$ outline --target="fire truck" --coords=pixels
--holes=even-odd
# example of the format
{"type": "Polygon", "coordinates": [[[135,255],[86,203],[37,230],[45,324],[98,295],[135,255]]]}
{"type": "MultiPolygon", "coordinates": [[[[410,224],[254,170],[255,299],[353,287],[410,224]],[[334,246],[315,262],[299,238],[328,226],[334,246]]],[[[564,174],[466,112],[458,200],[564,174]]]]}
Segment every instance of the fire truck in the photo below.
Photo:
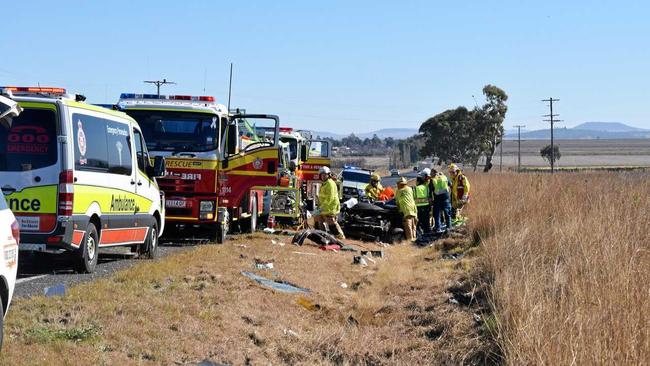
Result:
{"type": "Polygon", "coordinates": [[[264,191],[260,187],[277,185],[282,153],[279,142],[279,118],[275,115],[230,113],[225,105],[217,104],[213,96],[167,95],[123,93],[118,101],[117,109],[124,111],[140,123],[151,157],[164,156],[166,163],[166,175],[158,180],[160,187],[166,194],[167,223],[172,229],[167,231],[168,239],[176,239],[169,234],[185,240],[200,240],[210,239],[222,244],[232,224],[237,224],[243,231],[254,232],[257,226],[258,216],[262,212],[264,191]]]}

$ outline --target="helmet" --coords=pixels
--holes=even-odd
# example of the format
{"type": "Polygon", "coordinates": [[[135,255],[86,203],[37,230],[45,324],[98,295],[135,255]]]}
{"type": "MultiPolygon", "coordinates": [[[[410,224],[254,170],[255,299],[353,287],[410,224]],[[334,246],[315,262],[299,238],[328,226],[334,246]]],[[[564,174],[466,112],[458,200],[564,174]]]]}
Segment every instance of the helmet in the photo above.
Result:
{"type": "Polygon", "coordinates": [[[319,170],[319,174],[330,174],[331,172],[330,168],[326,166],[322,166],[319,170]]]}
{"type": "Polygon", "coordinates": [[[449,163],[448,170],[451,171],[455,171],[460,170],[456,164],[452,163],[450,165],[449,163]]]}
{"type": "Polygon", "coordinates": [[[406,178],[405,177],[401,177],[397,182],[398,187],[400,185],[406,185],[408,182],[406,178]]]}
{"type": "Polygon", "coordinates": [[[377,181],[378,183],[381,179],[381,178],[377,173],[373,173],[371,176],[370,180],[373,181],[377,181]]]}
{"type": "Polygon", "coordinates": [[[431,174],[431,169],[427,168],[424,168],[421,172],[423,176],[430,176],[431,174]]]}

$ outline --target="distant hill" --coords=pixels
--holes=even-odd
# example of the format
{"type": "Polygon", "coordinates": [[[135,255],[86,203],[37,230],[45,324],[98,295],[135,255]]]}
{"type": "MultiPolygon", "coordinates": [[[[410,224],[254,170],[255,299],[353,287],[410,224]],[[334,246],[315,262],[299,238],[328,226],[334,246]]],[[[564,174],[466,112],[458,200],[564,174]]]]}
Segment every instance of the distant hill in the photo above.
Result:
{"type": "MultiPolygon", "coordinates": [[[[571,128],[554,128],[554,139],[627,139],[650,138],[650,130],[634,127],[618,122],[586,122],[571,128]]],[[[550,129],[544,129],[542,130],[527,131],[520,134],[522,139],[550,139],[550,129]]],[[[517,132],[507,132],[505,138],[508,139],[517,139],[517,132]]]]}
{"type": "MultiPolygon", "coordinates": [[[[368,138],[372,138],[376,134],[379,138],[384,139],[390,137],[397,139],[404,139],[412,136],[418,133],[418,129],[404,128],[387,128],[374,131],[362,133],[355,133],[356,136],[362,139],[368,138]]],[[[323,131],[314,131],[313,134],[315,136],[319,136],[323,138],[328,137],[328,138],[341,139],[349,135],[350,134],[340,134],[323,131]]]]}

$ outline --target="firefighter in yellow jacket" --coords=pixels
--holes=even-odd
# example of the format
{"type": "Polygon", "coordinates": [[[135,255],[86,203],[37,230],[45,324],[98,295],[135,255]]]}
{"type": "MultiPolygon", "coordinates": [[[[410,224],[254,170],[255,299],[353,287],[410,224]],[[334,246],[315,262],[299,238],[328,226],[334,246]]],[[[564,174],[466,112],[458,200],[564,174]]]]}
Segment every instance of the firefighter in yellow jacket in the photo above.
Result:
{"type": "Polygon", "coordinates": [[[315,227],[322,230],[325,225],[327,230],[331,231],[336,230],[335,236],[341,239],[345,239],[344,233],[337,221],[337,216],[340,211],[340,201],[337,186],[328,167],[324,166],[319,169],[319,175],[322,182],[318,195],[318,210],[314,214],[315,227]]]}
{"type": "Polygon", "coordinates": [[[365,188],[365,192],[366,196],[369,200],[374,201],[378,200],[380,196],[384,189],[381,183],[381,179],[379,175],[374,172],[371,176],[369,184],[365,188]]]}
{"type": "Polygon", "coordinates": [[[460,222],[464,221],[464,217],[462,215],[462,208],[469,202],[470,196],[470,185],[469,181],[462,171],[457,165],[453,163],[449,165],[449,172],[451,180],[451,192],[452,206],[455,212],[453,220],[456,222],[460,222]]]}
{"type": "Polygon", "coordinates": [[[403,216],[403,223],[405,236],[408,241],[415,242],[417,238],[416,230],[417,220],[417,210],[413,193],[413,189],[407,185],[407,179],[403,177],[397,182],[398,189],[396,195],[396,202],[399,210],[403,216]]]}

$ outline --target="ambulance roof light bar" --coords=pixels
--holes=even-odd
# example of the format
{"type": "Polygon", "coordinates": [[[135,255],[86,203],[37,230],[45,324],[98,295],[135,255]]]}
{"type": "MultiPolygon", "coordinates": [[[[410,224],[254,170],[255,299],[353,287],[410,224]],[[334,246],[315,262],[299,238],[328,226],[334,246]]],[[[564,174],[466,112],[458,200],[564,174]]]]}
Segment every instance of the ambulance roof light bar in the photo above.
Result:
{"type": "Polygon", "coordinates": [[[5,86],[1,86],[0,89],[11,92],[15,94],[49,94],[66,95],[66,89],[57,87],[27,87],[5,86]]]}

